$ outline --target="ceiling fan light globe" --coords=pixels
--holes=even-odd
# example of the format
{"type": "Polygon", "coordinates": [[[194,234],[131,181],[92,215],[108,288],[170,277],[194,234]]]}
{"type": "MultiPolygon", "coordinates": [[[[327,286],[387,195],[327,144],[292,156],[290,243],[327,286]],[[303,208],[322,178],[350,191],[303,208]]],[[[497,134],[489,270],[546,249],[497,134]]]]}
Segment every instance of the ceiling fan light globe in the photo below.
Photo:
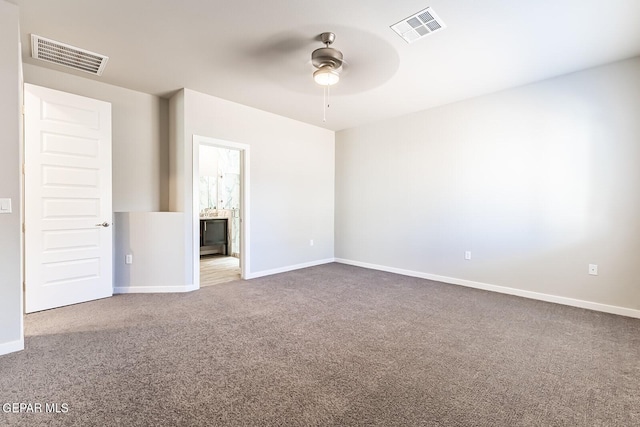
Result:
{"type": "Polygon", "coordinates": [[[328,67],[323,67],[313,72],[314,81],[318,84],[324,86],[329,86],[338,83],[339,79],[339,74],[334,70],[328,67]]]}

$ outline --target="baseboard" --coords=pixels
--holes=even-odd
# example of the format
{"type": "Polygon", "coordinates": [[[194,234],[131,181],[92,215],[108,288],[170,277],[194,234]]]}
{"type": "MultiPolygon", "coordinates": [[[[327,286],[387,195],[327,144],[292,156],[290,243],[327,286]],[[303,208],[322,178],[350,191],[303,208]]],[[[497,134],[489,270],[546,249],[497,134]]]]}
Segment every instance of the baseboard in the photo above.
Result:
{"type": "Polygon", "coordinates": [[[602,312],[636,318],[640,318],[640,310],[604,304],[530,291],[496,285],[437,275],[385,266],[350,260],[340,258],[336,258],[334,262],[376,270],[384,271],[412,277],[416,277],[451,284],[458,285],[532,299],[587,309],[602,312]]]}
{"type": "Polygon", "coordinates": [[[195,285],[185,285],[183,286],[136,286],[114,287],[113,292],[115,294],[124,294],[147,293],[181,293],[194,291],[200,288],[195,285]]]}
{"type": "Polygon", "coordinates": [[[245,279],[252,279],[272,275],[286,272],[315,266],[335,262],[335,258],[330,258],[326,259],[320,260],[288,266],[275,269],[261,271],[257,272],[249,273],[245,279]]]}
{"type": "Polygon", "coordinates": [[[0,343],[0,356],[3,355],[15,352],[24,350],[24,339],[20,339],[20,340],[4,343],[0,343]]]}

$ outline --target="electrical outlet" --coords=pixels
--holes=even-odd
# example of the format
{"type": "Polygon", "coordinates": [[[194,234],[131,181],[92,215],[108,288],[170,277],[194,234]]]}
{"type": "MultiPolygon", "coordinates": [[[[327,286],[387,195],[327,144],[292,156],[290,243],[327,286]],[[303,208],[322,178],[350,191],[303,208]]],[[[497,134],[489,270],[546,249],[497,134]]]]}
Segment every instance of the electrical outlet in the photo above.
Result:
{"type": "Polygon", "coordinates": [[[125,257],[125,264],[132,264],[133,260],[132,259],[132,254],[127,254],[125,257]]]}
{"type": "Polygon", "coordinates": [[[596,264],[589,264],[589,266],[588,271],[589,275],[593,275],[597,276],[598,274],[598,265],[596,264]]]}
{"type": "Polygon", "coordinates": [[[309,244],[311,245],[309,246],[314,246],[314,241],[315,240],[311,239],[309,244]]]}
{"type": "Polygon", "coordinates": [[[465,260],[471,260],[471,251],[465,251],[464,257],[465,255],[465,260]]]}

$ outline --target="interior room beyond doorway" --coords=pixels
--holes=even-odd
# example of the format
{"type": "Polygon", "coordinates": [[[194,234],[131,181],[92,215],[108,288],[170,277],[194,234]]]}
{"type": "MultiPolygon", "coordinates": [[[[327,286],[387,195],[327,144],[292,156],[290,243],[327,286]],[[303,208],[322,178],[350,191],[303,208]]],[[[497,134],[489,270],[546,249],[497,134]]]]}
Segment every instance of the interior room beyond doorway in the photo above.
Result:
{"type": "Polygon", "coordinates": [[[240,213],[241,195],[240,150],[202,144],[200,148],[199,165],[199,209],[200,231],[200,286],[206,286],[239,279],[241,275],[239,260],[241,251],[240,242],[240,213]]]}

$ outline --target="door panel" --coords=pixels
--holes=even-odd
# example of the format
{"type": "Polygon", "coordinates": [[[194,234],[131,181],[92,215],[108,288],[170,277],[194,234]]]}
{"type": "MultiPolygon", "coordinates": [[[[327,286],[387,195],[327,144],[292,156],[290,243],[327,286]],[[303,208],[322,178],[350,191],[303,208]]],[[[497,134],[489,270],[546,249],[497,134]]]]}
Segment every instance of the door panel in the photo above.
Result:
{"type": "Polygon", "coordinates": [[[31,312],[112,296],[112,229],[102,225],[112,223],[111,190],[111,107],[109,103],[36,86],[25,84],[25,293],[26,311],[31,312]]]}

